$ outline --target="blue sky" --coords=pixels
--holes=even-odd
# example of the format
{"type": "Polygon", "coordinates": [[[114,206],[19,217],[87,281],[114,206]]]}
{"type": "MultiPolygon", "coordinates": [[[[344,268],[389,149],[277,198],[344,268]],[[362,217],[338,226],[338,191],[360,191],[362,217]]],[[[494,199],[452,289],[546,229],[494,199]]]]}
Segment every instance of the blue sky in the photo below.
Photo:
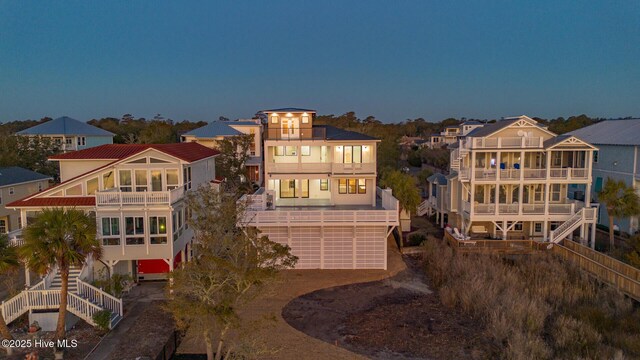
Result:
{"type": "Polygon", "coordinates": [[[363,118],[369,114],[389,123],[419,117],[434,121],[449,117],[495,118],[522,114],[544,117],[567,116],[584,113],[597,117],[640,116],[640,1],[631,1],[279,1],[68,1],[48,2],[0,1],[0,121],[67,115],[84,120],[127,113],[148,118],[158,112],[173,119],[211,120],[223,115],[231,118],[252,116],[259,109],[289,106],[316,108],[320,114],[339,114],[352,110],[363,118]]]}

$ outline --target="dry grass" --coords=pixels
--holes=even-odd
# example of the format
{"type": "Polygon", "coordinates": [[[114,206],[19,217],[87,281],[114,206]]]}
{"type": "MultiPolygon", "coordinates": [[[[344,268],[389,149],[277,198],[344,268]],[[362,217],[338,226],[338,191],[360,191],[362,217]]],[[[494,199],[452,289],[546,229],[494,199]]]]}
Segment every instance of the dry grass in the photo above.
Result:
{"type": "Polygon", "coordinates": [[[508,359],[607,359],[640,358],[640,310],[628,300],[609,287],[601,286],[578,269],[561,261],[550,253],[507,259],[495,255],[475,254],[458,254],[438,239],[431,237],[424,243],[426,248],[425,261],[427,273],[439,291],[440,300],[445,306],[461,308],[466,313],[482,321],[494,343],[493,352],[486,356],[508,359]]]}

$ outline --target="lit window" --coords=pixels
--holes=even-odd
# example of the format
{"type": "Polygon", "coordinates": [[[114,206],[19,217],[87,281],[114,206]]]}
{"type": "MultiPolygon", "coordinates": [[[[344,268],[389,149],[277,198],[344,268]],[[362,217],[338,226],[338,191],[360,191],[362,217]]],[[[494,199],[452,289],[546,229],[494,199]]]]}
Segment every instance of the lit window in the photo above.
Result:
{"type": "Polygon", "coordinates": [[[358,194],[366,194],[366,180],[364,179],[359,179],[358,182],[358,194]]]}
{"type": "Polygon", "coordinates": [[[284,146],[275,146],[274,149],[274,155],[277,156],[283,156],[284,154],[284,146]]]}
{"type": "Polygon", "coordinates": [[[348,179],[348,190],[349,194],[356,194],[357,192],[357,180],[355,179],[348,179]]]}
{"type": "Polygon", "coordinates": [[[304,156],[310,156],[310,146],[301,146],[301,155],[304,156]]]}
{"type": "Polygon", "coordinates": [[[328,191],[328,188],[329,184],[328,179],[320,179],[320,190],[323,191],[328,191]]]}
{"type": "Polygon", "coordinates": [[[285,149],[285,155],[288,156],[295,156],[297,155],[296,146],[286,146],[285,149]]]}
{"type": "Polygon", "coordinates": [[[309,123],[309,117],[307,113],[303,113],[301,119],[302,119],[302,123],[309,123]]]}
{"type": "Polygon", "coordinates": [[[274,114],[276,113],[272,114],[271,119],[271,123],[275,123],[274,124],[278,123],[278,114],[274,114]]]}
{"type": "Polygon", "coordinates": [[[347,179],[339,179],[339,194],[346,194],[347,192],[347,179]]]}
{"type": "Polygon", "coordinates": [[[167,228],[166,217],[156,217],[154,216],[149,218],[150,234],[151,234],[150,239],[150,244],[167,244],[167,228]]]}

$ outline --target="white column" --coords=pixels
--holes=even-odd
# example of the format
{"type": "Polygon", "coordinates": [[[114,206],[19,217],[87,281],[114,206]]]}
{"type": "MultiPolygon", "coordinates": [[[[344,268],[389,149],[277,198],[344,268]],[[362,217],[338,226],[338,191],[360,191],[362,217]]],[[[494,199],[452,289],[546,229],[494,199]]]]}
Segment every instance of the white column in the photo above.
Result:
{"type": "Polygon", "coordinates": [[[591,224],[591,248],[594,249],[595,249],[595,245],[597,228],[596,224],[595,222],[591,224]]]}
{"type": "Polygon", "coordinates": [[[548,221],[545,219],[543,222],[543,240],[545,243],[548,239],[548,221]]]}
{"type": "Polygon", "coordinates": [[[502,221],[502,240],[507,240],[507,221],[505,220],[506,221],[502,221]]]}

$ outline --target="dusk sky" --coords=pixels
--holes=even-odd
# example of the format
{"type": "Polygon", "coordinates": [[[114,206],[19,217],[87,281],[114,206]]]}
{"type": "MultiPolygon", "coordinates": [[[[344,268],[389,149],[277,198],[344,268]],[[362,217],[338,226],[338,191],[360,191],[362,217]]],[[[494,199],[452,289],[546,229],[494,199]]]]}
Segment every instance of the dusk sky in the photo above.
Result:
{"type": "Polygon", "coordinates": [[[222,115],[231,118],[250,117],[259,109],[291,106],[317,109],[319,114],[339,114],[354,110],[361,119],[370,114],[387,123],[420,117],[434,122],[449,117],[495,118],[523,114],[548,118],[581,114],[598,117],[640,116],[640,1],[340,1],[230,1],[220,2],[172,1],[32,1],[0,1],[0,121],[67,115],[81,120],[126,114],[149,118],[158,113],[175,120],[213,120],[222,115]]]}

